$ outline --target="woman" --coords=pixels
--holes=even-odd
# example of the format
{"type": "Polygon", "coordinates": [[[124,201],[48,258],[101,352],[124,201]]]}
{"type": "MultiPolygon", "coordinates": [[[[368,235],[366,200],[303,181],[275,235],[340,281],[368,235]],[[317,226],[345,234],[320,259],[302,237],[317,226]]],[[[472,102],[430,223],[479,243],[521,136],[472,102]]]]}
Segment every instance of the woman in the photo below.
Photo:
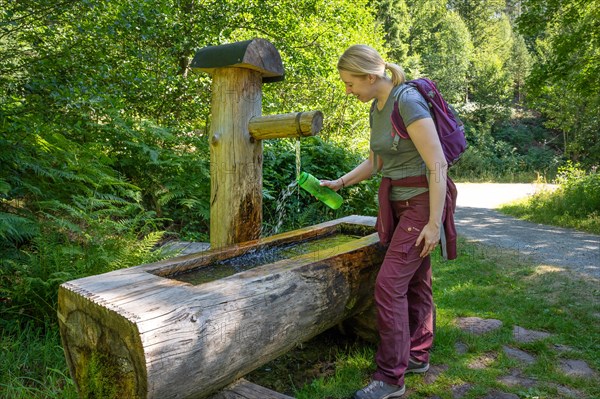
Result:
{"type": "Polygon", "coordinates": [[[355,399],[379,399],[400,397],[405,393],[404,375],[410,372],[423,373],[429,369],[429,353],[433,340],[433,308],[430,254],[439,242],[445,206],[447,163],[426,101],[415,88],[406,84],[403,70],[399,65],[385,62],[376,50],[366,45],[356,45],[347,49],[339,59],[338,70],[346,89],[346,94],[351,94],[363,102],[372,101],[371,112],[370,157],[355,168],[334,181],[323,180],[321,184],[336,190],[358,183],[381,170],[383,177],[379,192],[380,212],[377,224],[380,237],[391,236],[384,261],[378,274],[375,287],[375,299],[378,316],[378,328],[381,340],[375,358],[377,369],[370,384],[355,393],[355,399]],[[400,113],[411,140],[400,139],[394,132],[390,118],[397,99],[400,113]],[[393,231],[385,231],[386,218],[392,221],[393,231]],[[384,209],[390,210],[390,217],[383,214],[384,209]],[[391,77],[386,76],[386,70],[390,71],[391,77]]]}

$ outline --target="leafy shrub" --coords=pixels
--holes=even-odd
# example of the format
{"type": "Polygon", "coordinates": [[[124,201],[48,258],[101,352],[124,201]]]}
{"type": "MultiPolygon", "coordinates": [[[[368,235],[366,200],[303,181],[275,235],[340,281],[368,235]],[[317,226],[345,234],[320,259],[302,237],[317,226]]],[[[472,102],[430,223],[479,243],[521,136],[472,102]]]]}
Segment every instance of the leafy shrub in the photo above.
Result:
{"type": "Polygon", "coordinates": [[[66,130],[65,119],[58,114],[43,121],[33,116],[17,113],[3,116],[2,122],[11,134],[0,138],[0,283],[0,308],[3,318],[25,321],[34,320],[42,325],[54,321],[58,285],[68,280],[145,262],[161,255],[150,251],[161,237],[161,228],[166,222],[153,211],[146,209],[142,200],[143,192],[112,168],[111,149],[106,150],[107,135],[98,136],[97,141],[77,138],[78,134],[95,128],[108,130],[102,123],[90,124],[84,129],[75,125],[66,130]]]}
{"type": "Polygon", "coordinates": [[[36,222],[40,233],[18,247],[5,241],[0,247],[3,257],[0,263],[0,296],[3,300],[0,308],[3,318],[9,319],[14,318],[24,321],[33,321],[41,325],[51,324],[55,321],[58,286],[66,281],[161,259],[165,255],[160,251],[152,251],[162,236],[162,232],[156,230],[156,219],[153,214],[130,204],[125,204],[120,210],[117,205],[99,206],[95,209],[60,204],[60,208],[64,211],[61,215],[47,213],[46,217],[36,222]]]}
{"type": "Polygon", "coordinates": [[[564,198],[564,203],[569,213],[578,217],[586,217],[593,214],[600,216],[600,173],[596,170],[588,172],[584,171],[579,165],[568,162],[566,165],[560,168],[556,181],[560,186],[560,195],[561,191],[564,198]]]}
{"type": "Polygon", "coordinates": [[[451,176],[463,180],[518,181],[532,181],[542,176],[547,179],[552,179],[556,174],[557,169],[562,160],[559,152],[554,146],[546,144],[555,139],[554,133],[541,127],[541,121],[530,118],[516,117],[508,121],[495,125],[480,123],[468,122],[472,119],[467,113],[465,127],[466,134],[470,146],[456,166],[452,168],[451,176]]]}
{"type": "Polygon", "coordinates": [[[600,234],[600,174],[597,170],[586,172],[578,165],[568,163],[560,168],[557,177],[558,188],[553,191],[543,191],[522,202],[505,206],[501,209],[508,213],[534,222],[551,224],[566,227],[575,228],[594,233],[600,234]]]}

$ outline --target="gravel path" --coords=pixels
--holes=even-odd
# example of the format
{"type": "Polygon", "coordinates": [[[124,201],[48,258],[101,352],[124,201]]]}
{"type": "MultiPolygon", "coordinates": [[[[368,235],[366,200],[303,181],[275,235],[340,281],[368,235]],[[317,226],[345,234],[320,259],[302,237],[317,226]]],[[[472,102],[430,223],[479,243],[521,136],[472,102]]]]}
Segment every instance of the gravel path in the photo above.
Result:
{"type": "Polygon", "coordinates": [[[458,233],[470,240],[494,246],[495,248],[516,251],[517,255],[543,265],[553,266],[571,270],[584,276],[600,279],[600,236],[579,232],[574,230],[538,224],[519,220],[502,214],[495,210],[501,204],[533,194],[543,187],[532,184],[484,184],[458,183],[457,209],[455,217],[458,233]]]}

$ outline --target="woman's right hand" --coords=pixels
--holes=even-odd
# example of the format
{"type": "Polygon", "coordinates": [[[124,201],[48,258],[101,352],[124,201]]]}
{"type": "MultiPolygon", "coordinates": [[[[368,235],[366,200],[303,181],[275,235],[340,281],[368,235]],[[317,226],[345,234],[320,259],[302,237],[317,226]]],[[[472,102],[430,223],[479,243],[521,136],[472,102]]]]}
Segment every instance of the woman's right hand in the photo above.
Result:
{"type": "Polygon", "coordinates": [[[329,187],[331,189],[335,191],[337,191],[342,188],[344,187],[343,182],[341,178],[334,180],[320,180],[320,185],[323,186],[329,187]]]}
{"type": "MultiPolygon", "coordinates": [[[[325,186],[335,191],[337,191],[343,188],[348,187],[353,184],[357,184],[362,181],[371,177],[373,169],[373,163],[374,155],[372,151],[371,152],[370,158],[365,160],[351,171],[344,174],[337,179],[333,180],[320,180],[321,186],[325,186]]],[[[378,162],[381,162],[380,158],[378,162]]]]}

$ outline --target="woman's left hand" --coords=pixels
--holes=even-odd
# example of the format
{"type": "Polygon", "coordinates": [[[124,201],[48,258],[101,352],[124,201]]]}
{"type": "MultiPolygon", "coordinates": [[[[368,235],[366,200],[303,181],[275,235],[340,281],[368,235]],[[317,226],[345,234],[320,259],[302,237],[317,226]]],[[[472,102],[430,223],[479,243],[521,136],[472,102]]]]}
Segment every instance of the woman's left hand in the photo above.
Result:
{"type": "Polygon", "coordinates": [[[415,245],[419,246],[423,240],[423,248],[420,254],[421,257],[426,257],[424,256],[430,255],[437,245],[440,239],[440,227],[430,222],[425,225],[418,238],[415,245]]]}

